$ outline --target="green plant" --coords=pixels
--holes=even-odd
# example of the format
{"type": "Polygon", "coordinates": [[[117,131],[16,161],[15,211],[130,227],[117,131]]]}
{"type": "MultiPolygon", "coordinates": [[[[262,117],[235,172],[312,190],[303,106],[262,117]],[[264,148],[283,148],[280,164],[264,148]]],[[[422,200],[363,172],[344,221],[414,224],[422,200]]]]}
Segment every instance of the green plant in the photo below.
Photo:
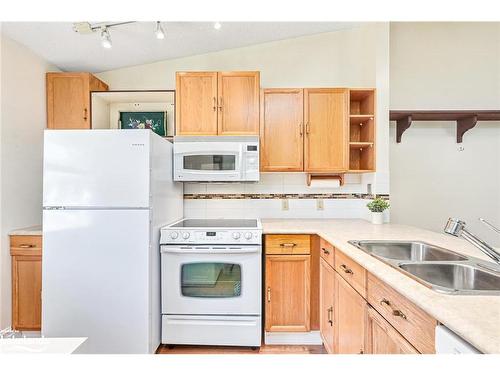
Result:
{"type": "Polygon", "coordinates": [[[388,208],[390,207],[390,206],[389,202],[381,198],[376,198],[366,205],[371,212],[382,212],[388,208]]]}

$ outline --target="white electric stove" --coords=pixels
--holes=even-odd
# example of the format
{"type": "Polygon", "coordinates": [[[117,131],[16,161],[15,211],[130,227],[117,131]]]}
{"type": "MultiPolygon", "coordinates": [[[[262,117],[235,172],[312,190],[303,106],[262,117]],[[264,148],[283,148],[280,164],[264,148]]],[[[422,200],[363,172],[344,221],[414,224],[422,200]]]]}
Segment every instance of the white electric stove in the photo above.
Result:
{"type": "Polygon", "coordinates": [[[258,219],[185,219],[161,229],[162,315],[162,343],[167,344],[261,346],[261,312],[262,268],[261,264],[262,248],[262,226],[258,219]]]}

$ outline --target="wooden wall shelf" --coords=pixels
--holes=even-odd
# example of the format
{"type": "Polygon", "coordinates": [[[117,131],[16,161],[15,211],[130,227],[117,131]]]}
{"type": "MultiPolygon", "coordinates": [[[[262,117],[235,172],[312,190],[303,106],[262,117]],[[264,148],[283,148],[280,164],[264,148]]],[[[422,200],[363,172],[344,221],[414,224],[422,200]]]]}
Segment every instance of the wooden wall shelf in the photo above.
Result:
{"type": "Polygon", "coordinates": [[[412,111],[408,110],[390,110],[390,121],[396,121],[396,142],[400,144],[402,135],[411,125],[413,121],[457,121],[457,143],[462,143],[464,133],[471,129],[476,125],[477,121],[500,121],[500,110],[416,110],[412,111]]]}

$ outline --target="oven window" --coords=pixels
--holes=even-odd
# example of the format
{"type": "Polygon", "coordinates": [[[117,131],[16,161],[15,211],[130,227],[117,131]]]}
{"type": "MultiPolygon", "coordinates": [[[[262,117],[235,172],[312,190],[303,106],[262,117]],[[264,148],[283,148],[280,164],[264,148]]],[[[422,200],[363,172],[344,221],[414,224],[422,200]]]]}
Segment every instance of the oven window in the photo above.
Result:
{"type": "Polygon", "coordinates": [[[183,163],[184,169],[190,170],[213,171],[217,171],[221,170],[228,171],[234,171],[236,162],[236,155],[188,155],[183,157],[183,163]]]}
{"type": "Polygon", "coordinates": [[[206,298],[215,298],[236,297],[241,295],[241,266],[237,264],[225,263],[190,263],[181,265],[181,292],[183,296],[206,298]]]}

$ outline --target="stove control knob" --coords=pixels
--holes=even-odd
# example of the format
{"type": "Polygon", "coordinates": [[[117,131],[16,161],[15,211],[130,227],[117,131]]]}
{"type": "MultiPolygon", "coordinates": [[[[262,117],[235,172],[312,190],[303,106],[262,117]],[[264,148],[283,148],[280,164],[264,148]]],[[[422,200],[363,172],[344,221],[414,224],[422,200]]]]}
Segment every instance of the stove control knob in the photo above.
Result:
{"type": "Polygon", "coordinates": [[[232,233],[233,240],[234,239],[236,240],[239,239],[241,235],[239,232],[236,232],[232,233]]]}
{"type": "Polygon", "coordinates": [[[245,235],[244,235],[247,240],[250,240],[252,237],[252,233],[250,232],[246,232],[245,235]]]}
{"type": "Polygon", "coordinates": [[[187,240],[190,236],[190,233],[188,232],[183,232],[182,234],[182,238],[187,240]]]}
{"type": "Polygon", "coordinates": [[[179,238],[178,237],[178,232],[174,232],[176,231],[170,233],[170,238],[175,239],[179,238]]]}

